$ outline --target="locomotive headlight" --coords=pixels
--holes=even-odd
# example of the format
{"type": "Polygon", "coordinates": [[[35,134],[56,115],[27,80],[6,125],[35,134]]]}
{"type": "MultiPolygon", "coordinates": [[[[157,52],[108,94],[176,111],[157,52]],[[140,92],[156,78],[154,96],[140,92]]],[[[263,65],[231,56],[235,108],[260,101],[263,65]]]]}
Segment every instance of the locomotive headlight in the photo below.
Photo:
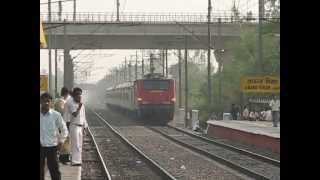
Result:
{"type": "Polygon", "coordinates": [[[174,102],[176,101],[176,98],[172,98],[171,101],[174,102]]]}
{"type": "Polygon", "coordinates": [[[142,101],[142,98],[137,98],[137,101],[142,101]]]}

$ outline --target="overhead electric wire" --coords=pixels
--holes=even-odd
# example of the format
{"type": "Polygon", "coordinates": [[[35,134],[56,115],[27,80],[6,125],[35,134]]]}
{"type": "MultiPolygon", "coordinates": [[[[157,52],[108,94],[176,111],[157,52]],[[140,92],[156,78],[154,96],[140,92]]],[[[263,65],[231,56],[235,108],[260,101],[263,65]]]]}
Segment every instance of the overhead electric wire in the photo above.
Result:
{"type": "MultiPolygon", "coordinates": [[[[40,3],[40,5],[48,5],[49,3],[49,2],[48,2],[44,3],[40,3]]],[[[62,1],[61,2],[74,1],[75,0],[60,0],[62,1]]],[[[50,2],[51,3],[51,4],[58,3],[59,3],[60,1],[53,1],[54,2],[50,2]]]]}

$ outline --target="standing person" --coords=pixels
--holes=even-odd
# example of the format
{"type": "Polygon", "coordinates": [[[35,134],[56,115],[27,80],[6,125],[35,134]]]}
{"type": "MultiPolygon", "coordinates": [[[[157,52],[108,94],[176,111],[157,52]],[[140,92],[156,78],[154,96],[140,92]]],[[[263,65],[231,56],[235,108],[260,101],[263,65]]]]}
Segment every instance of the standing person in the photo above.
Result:
{"type": "Polygon", "coordinates": [[[260,115],[257,109],[254,111],[255,115],[255,120],[258,121],[260,120],[260,115]]]}
{"type": "Polygon", "coordinates": [[[60,113],[61,113],[62,117],[64,113],[64,104],[66,103],[67,99],[71,98],[70,97],[69,95],[69,91],[66,87],[62,87],[61,90],[60,95],[62,96],[58,98],[55,101],[54,105],[54,109],[60,113]]]}
{"type": "MultiPolygon", "coordinates": [[[[69,130],[70,120],[68,112],[65,112],[65,105],[67,101],[72,98],[71,97],[69,94],[69,91],[67,87],[62,87],[61,92],[61,97],[56,99],[55,106],[54,106],[56,111],[60,112],[63,117],[64,121],[65,120],[67,127],[68,131],[69,130]]],[[[70,163],[70,140],[69,136],[68,136],[61,148],[60,150],[59,148],[60,154],[59,159],[61,163],[65,164],[66,165],[69,161],[70,163]]]]}
{"type": "Polygon", "coordinates": [[[52,109],[51,110],[52,102],[52,96],[48,93],[43,93],[40,97],[40,102],[41,106],[40,109],[40,180],[44,180],[45,176],[45,159],[47,159],[47,164],[50,174],[52,180],[61,180],[61,174],[59,169],[59,165],[57,157],[57,152],[59,148],[63,143],[68,134],[68,131],[65,123],[60,113],[52,109]],[[57,136],[60,134],[60,137],[57,136]]]}
{"type": "Polygon", "coordinates": [[[250,121],[254,121],[255,119],[255,115],[254,111],[251,111],[249,114],[249,119],[250,121]]]}
{"type": "Polygon", "coordinates": [[[266,109],[265,108],[261,111],[260,116],[262,121],[265,121],[266,119],[266,109]]]}
{"type": "Polygon", "coordinates": [[[265,120],[268,121],[272,121],[272,113],[270,109],[266,109],[265,114],[265,120]]]}
{"type": "Polygon", "coordinates": [[[248,106],[244,106],[244,110],[242,115],[244,119],[244,120],[248,120],[249,118],[249,111],[247,107],[248,106]]]}
{"type": "Polygon", "coordinates": [[[238,109],[235,104],[231,104],[231,112],[232,120],[237,120],[237,117],[238,109]]]}
{"type": "MultiPolygon", "coordinates": [[[[67,125],[68,130],[70,130],[69,128],[70,124],[70,120],[71,116],[70,112],[68,108],[69,108],[69,103],[70,105],[73,101],[73,97],[69,94],[73,94],[71,93],[73,92],[68,90],[68,94],[65,100],[64,109],[63,108],[64,113],[63,114],[63,118],[65,121],[67,125]]],[[[67,93],[66,91],[65,93],[67,93]]]]}
{"type": "Polygon", "coordinates": [[[275,99],[275,97],[274,95],[272,99],[269,104],[269,105],[271,108],[272,113],[273,127],[277,127],[279,115],[280,105],[280,101],[279,99],[275,99]]]}
{"type": "Polygon", "coordinates": [[[232,120],[237,120],[237,109],[235,105],[236,104],[232,104],[231,109],[232,120]]]}
{"type": "Polygon", "coordinates": [[[82,102],[82,89],[81,89],[77,87],[73,89],[72,96],[73,99],[67,104],[69,113],[71,114],[70,121],[70,129],[71,149],[71,160],[72,166],[81,166],[82,160],[82,154],[83,132],[88,126],[87,124],[85,112],[85,107],[83,103],[82,102]]]}

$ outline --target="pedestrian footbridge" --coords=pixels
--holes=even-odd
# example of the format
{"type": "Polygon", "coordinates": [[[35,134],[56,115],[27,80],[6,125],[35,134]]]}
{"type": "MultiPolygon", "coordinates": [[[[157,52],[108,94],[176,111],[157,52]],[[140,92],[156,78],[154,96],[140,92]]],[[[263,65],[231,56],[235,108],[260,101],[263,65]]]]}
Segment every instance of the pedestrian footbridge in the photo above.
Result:
{"type": "MultiPolygon", "coordinates": [[[[75,16],[71,13],[58,14],[53,12],[50,17],[46,14],[40,14],[44,21],[44,27],[46,30],[47,45],[52,49],[67,49],[71,50],[84,49],[183,49],[186,47],[189,49],[206,49],[208,46],[208,27],[206,14],[178,14],[174,13],[162,14],[141,14],[137,13],[133,14],[122,14],[118,20],[114,13],[79,13],[75,16]]],[[[223,48],[226,42],[239,40],[241,31],[247,28],[256,28],[257,24],[255,19],[245,19],[241,18],[235,19],[231,17],[221,16],[215,16],[213,13],[210,29],[212,37],[212,48],[223,48]]]]}

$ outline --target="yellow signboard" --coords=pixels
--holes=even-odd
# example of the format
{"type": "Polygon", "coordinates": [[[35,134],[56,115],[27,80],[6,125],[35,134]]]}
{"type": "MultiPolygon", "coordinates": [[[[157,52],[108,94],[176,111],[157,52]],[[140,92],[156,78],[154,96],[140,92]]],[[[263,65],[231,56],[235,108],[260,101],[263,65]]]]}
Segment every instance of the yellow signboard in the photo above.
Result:
{"type": "Polygon", "coordinates": [[[48,75],[40,75],[40,91],[48,91],[48,75]]]}
{"type": "Polygon", "coordinates": [[[280,91],[280,78],[275,76],[258,76],[254,77],[243,77],[241,78],[240,87],[243,92],[265,93],[279,93],[280,91]]]}
{"type": "Polygon", "coordinates": [[[47,46],[46,39],[45,38],[45,34],[43,28],[42,21],[40,18],[40,44],[41,48],[46,48],[47,46]]]}

